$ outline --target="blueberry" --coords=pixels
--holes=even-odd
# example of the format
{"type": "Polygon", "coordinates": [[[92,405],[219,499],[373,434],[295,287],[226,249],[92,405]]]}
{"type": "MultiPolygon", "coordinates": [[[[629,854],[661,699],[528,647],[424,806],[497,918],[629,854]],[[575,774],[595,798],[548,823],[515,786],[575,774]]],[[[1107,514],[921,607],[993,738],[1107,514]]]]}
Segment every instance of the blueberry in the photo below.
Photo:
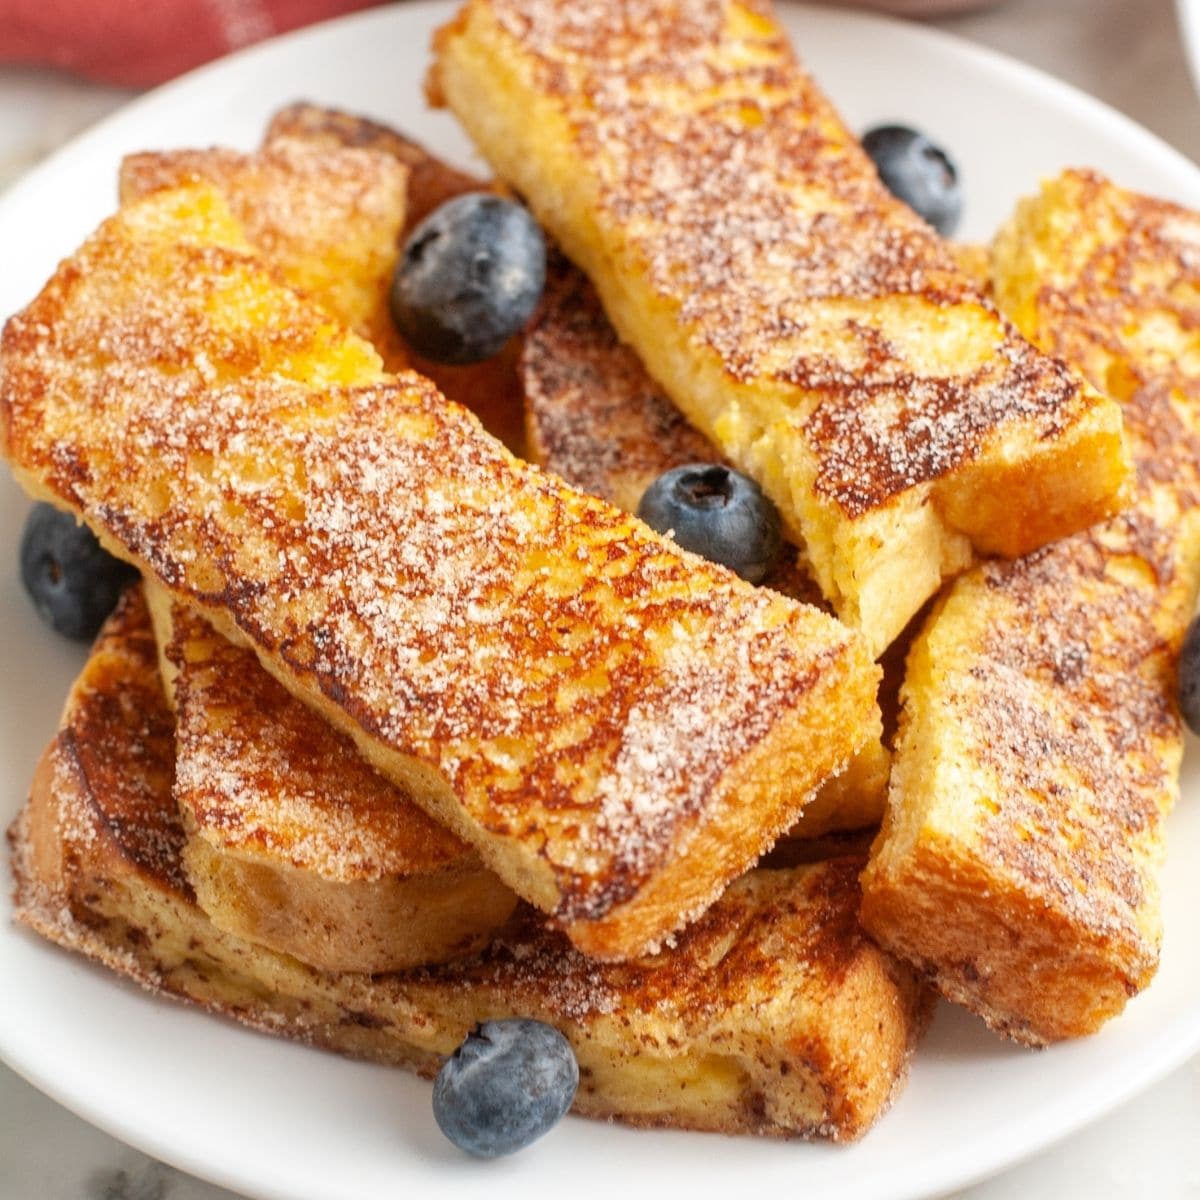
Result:
{"type": "Polygon", "coordinates": [[[1195,617],[1189,625],[1182,645],[1178,666],[1177,688],[1180,712],[1187,726],[1195,733],[1200,734],[1200,617],[1195,617]]]}
{"type": "Polygon", "coordinates": [[[69,513],[63,512],[44,502],[32,507],[25,524],[20,545],[20,565],[22,581],[40,616],[57,632],[72,639],[89,640],[94,637],[116,603],[124,587],[136,577],[136,571],[104,550],[95,536],[69,513]]]}
{"type": "Polygon", "coordinates": [[[473,193],[454,198],[433,211],[414,229],[402,251],[392,285],[390,297],[392,315],[399,332],[418,353],[434,361],[450,364],[466,364],[492,357],[528,322],[542,294],[546,271],[546,245],[539,227],[523,206],[489,193],[473,193]]]}
{"type": "Polygon", "coordinates": [[[731,569],[750,583],[762,582],[774,564],[781,546],[781,521],[777,510],[755,481],[725,466],[713,464],[692,464],[668,470],[651,484],[639,502],[636,515],[660,533],[669,533],[680,546],[731,569]]]}
{"type": "Polygon", "coordinates": [[[479,1158],[496,1158],[524,1148],[550,1130],[568,1112],[578,1087],[579,1069],[570,1045],[563,1035],[547,1024],[526,1018],[488,1021],[478,1025],[442,1067],[433,1088],[433,1112],[440,1129],[456,1146],[479,1158]]]}
{"type": "Polygon", "coordinates": [[[892,193],[908,205],[944,236],[950,236],[957,226],[962,212],[962,192],[955,167],[943,150],[918,131],[899,125],[884,125],[869,130],[862,139],[863,148],[873,161],[884,184],[892,193]]]}

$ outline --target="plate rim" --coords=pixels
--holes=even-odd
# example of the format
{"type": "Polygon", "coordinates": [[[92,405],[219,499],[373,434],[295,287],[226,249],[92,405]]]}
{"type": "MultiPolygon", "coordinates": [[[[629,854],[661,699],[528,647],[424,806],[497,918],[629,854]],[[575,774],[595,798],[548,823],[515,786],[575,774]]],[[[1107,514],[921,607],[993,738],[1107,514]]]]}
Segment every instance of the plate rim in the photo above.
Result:
{"type": "Polygon", "coordinates": [[[1200,0],[1175,0],[1175,13],[1181,37],[1183,54],[1191,81],[1196,92],[1200,95],[1200,0]]]}

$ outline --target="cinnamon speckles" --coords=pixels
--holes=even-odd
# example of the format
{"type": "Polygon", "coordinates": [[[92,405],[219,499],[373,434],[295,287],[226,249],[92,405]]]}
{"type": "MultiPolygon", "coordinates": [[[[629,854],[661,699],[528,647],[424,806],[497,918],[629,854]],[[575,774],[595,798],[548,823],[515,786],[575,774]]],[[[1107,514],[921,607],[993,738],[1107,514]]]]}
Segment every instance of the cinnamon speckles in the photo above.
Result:
{"type": "MultiPolygon", "coordinates": [[[[384,748],[440,776],[437,804],[455,805],[456,829],[554,879],[560,913],[598,915],[639,890],[717,810],[738,763],[805,705],[817,680],[845,678],[869,721],[866,655],[851,633],[834,622],[678,550],[624,514],[519,461],[415,373],[386,377],[369,347],[328,320],[236,243],[236,230],[210,190],[155,193],[106,224],[25,314],[7,326],[1,408],[15,459],[122,544],[125,553],[254,645],[289,682],[384,748]]],[[[857,748],[865,733],[853,720],[820,746],[833,770],[857,748]]],[[[796,779],[770,802],[800,808],[819,779],[796,779]]]]}
{"type": "MultiPolygon", "coordinates": [[[[878,385],[858,378],[843,382],[844,396],[822,402],[805,424],[806,436],[820,451],[816,489],[836,499],[850,517],[867,512],[908,488],[948,474],[973,458],[988,439],[1009,422],[1019,422],[1041,439],[1050,440],[1065,430],[1064,412],[1078,391],[1078,380],[1062,365],[1020,345],[1008,374],[998,379],[989,366],[964,377],[932,378],[899,374],[878,385]],[[898,391],[905,399],[897,404],[893,397],[898,391]]],[[[815,391],[823,376],[805,373],[792,376],[802,386],[815,391]]]]}
{"type": "Polygon", "coordinates": [[[909,781],[894,799],[920,836],[884,839],[867,873],[872,931],[924,964],[944,992],[1018,1040],[1040,1043],[1092,1032],[1153,978],[1161,935],[1158,876],[1164,850],[1163,821],[1176,800],[1183,734],[1175,701],[1176,659],[1200,577],[1200,307],[1196,260],[1180,241],[1186,227],[1200,240],[1196,215],[1122,190],[1093,174],[1066,171],[1021,205],[992,250],[998,301],[1041,346],[1061,354],[1120,403],[1137,473],[1129,507],[1102,523],[1013,561],[989,561],[958,580],[921,634],[904,698],[910,723],[897,753],[896,779],[909,781]],[[935,929],[910,918],[925,902],[912,886],[899,882],[915,860],[947,918],[935,929]],[[926,774],[918,766],[929,745],[945,756],[926,774]]]}
{"type": "MultiPolygon", "coordinates": [[[[671,308],[699,354],[714,353],[740,402],[755,410],[754,388],[790,384],[794,438],[816,458],[815,491],[852,521],[910,489],[950,474],[981,454],[994,434],[1019,427],[1032,439],[1053,438],[1087,409],[1077,379],[1027,345],[998,316],[929,228],[883,187],[872,165],[795,57],[767,10],[713,0],[680,6],[660,0],[570,5],[550,0],[490,0],[487,10],[527,55],[539,87],[567,116],[579,161],[593,167],[598,222],[624,262],[635,263],[657,298],[671,308]],[[992,339],[987,352],[956,355],[949,348],[965,329],[992,339]],[[921,333],[912,345],[888,337],[895,322],[921,333]]],[[[755,419],[774,427],[780,414],[762,412],[755,419]]]]}

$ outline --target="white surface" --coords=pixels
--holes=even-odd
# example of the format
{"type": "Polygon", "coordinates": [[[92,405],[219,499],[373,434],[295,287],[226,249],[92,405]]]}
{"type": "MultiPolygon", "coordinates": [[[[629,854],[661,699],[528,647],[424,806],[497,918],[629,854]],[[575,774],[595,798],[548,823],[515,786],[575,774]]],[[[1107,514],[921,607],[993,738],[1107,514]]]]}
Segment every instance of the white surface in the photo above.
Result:
{"type": "MultiPolygon", "coordinates": [[[[349,1063],[250,1034],[180,1007],[152,1000],[9,926],[6,897],[0,904],[0,1054],[60,1101],[137,1146],[198,1174],[263,1197],[375,1197],[424,1184],[455,1196],[493,1195],[498,1187],[542,1192],[553,1178],[580,1197],[669,1190],[701,1197],[744,1189],[803,1189],[811,1195],[899,1197],[946,1190],[1015,1160],[1098,1115],[1181,1062],[1200,1045],[1200,951],[1187,936],[1200,893],[1200,812],[1185,802],[1171,823],[1172,859],[1165,878],[1167,942],[1157,984],[1097,1038],[1034,1055],[1005,1045],[960,1014],[942,1011],[895,1109],[862,1145],[848,1149],[634,1132],[571,1120],[540,1146],[509,1162],[484,1167],[462,1161],[440,1140],[428,1112],[428,1087],[391,1071],[349,1063]]],[[[425,113],[417,95],[431,15],[448,10],[406,5],[246,54],[134,105],[19,185],[0,202],[0,312],[17,307],[110,207],[115,160],[123,150],[217,141],[250,146],[272,108],[302,95],[391,119],[452,155],[464,157],[466,145],[447,116],[425,113]]],[[[966,236],[984,236],[1038,177],[1067,162],[1092,164],[1133,185],[1200,204],[1200,178],[1194,168],[1114,114],[1024,69],[916,29],[831,13],[787,10],[806,58],[854,125],[894,118],[913,120],[943,142],[961,163],[968,191],[966,236]]],[[[41,631],[10,572],[0,572],[0,616],[6,632],[6,687],[0,697],[0,759],[8,790],[0,794],[0,820],[14,811],[81,655],[41,631]]],[[[11,559],[23,508],[7,481],[0,490],[0,555],[11,559]]],[[[1190,754],[1185,791],[1200,802],[1197,755],[1190,754]]]]}
{"type": "Polygon", "coordinates": [[[1200,0],[1175,0],[1183,49],[1195,85],[1200,90],[1200,0]]]}
{"type": "Polygon", "coordinates": [[[9,184],[68,139],[127,101],[134,93],[75,80],[48,69],[9,68],[0,71],[0,189],[9,184]]]}

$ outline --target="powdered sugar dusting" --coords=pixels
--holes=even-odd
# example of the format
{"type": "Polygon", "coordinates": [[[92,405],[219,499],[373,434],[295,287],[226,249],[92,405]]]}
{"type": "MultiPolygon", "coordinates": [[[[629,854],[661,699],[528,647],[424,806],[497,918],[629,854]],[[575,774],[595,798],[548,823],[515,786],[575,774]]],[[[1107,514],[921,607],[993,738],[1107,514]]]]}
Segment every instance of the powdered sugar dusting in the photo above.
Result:
{"type": "MultiPolygon", "coordinates": [[[[951,812],[957,827],[971,831],[952,848],[967,877],[983,872],[1049,915],[1043,933],[1063,947],[1056,971],[1079,988],[1076,1031],[1093,1027],[1104,1004],[1116,1006],[1148,984],[1158,961],[1161,924],[1157,883],[1164,849],[1164,819],[1177,798],[1183,734],[1176,702],[1178,655],[1200,578],[1200,273],[1200,262],[1176,239],[1180,222],[1198,228],[1195,214],[1123,191],[1092,172],[1065,172],[1023,205],[995,245],[996,294],[1022,316],[1038,338],[1119,399],[1137,473],[1131,507],[1105,522],[1013,562],[991,561],[959,580],[922,636],[936,668],[935,681],[906,687],[905,703],[951,730],[963,767],[915,802],[951,812]]],[[[1070,1015],[1054,1014],[1051,1034],[1037,1025],[1046,995],[990,984],[1001,968],[992,961],[1029,939],[1013,926],[1013,936],[981,949],[967,977],[958,954],[950,962],[916,944],[915,954],[932,957],[948,988],[991,1021],[1025,1039],[1061,1037],[1070,1015]]],[[[918,715],[898,748],[897,780],[905,778],[905,759],[927,756],[930,733],[918,715]]],[[[968,903],[958,920],[972,920],[968,903]]]]}
{"type": "Polygon", "coordinates": [[[198,618],[175,605],[170,656],[178,668],[176,687],[177,737],[175,796],[188,813],[191,829],[219,848],[278,858],[337,882],[436,872],[454,863],[475,862],[475,854],[415,806],[410,797],[373,771],[349,741],[292,696],[262,668],[252,651],[232,646],[198,618]]]}
{"type": "Polygon", "coordinates": [[[863,741],[870,667],[852,635],[832,621],[670,547],[626,516],[515,460],[417,376],[380,376],[370,352],[281,287],[246,252],[189,235],[169,219],[180,194],[163,192],[106,226],[5,332],[3,390],[9,453],[173,588],[225,616],[293,681],[321,695],[377,743],[438,770],[472,830],[550,868],[561,895],[560,913],[597,916],[631,895],[710,817],[728,772],[786,715],[824,723],[830,697],[812,703],[811,690],[836,678],[852,684],[844,722],[821,738],[823,752],[777,801],[781,819],[796,815],[814,784],[863,741]],[[154,451],[129,457],[131,443],[154,451]]]}
{"type": "Polygon", "coordinates": [[[312,295],[338,320],[373,342],[389,368],[400,368],[409,361],[388,312],[387,295],[397,259],[399,239],[406,220],[407,170],[393,155],[368,148],[310,145],[298,137],[278,136],[252,156],[220,148],[131,155],[121,163],[121,191],[123,200],[204,179],[220,189],[251,244],[294,286],[312,295]]]}
{"type": "MultiPolygon", "coordinates": [[[[604,256],[639,277],[673,310],[694,345],[715,353],[730,382],[730,392],[758,430],[776,429],[786,414],[800,446],[816,457],[815,491],[853,519],[912,488],[943,477],[977,456],[996,429],[1021,427],[1033,438],[1051,438],[1096,402],[1061,365],[1035,352],[1009,327],[928,226],[886,191],[866,156],[796,59],[767,7],[704,0],[686,5],[650,0],[613,5],[603,0],[488,0],[490,13],[530,57],[538,84],[570,122],[578,177],[608,245],[604,256]],[[783,415],[774,406],[778,389],[761,385],[786,385],[783,415]]],[[[737,459],[745,446],[723,443],[713,415],[678,393],[674,399],[737,459]]]]}

